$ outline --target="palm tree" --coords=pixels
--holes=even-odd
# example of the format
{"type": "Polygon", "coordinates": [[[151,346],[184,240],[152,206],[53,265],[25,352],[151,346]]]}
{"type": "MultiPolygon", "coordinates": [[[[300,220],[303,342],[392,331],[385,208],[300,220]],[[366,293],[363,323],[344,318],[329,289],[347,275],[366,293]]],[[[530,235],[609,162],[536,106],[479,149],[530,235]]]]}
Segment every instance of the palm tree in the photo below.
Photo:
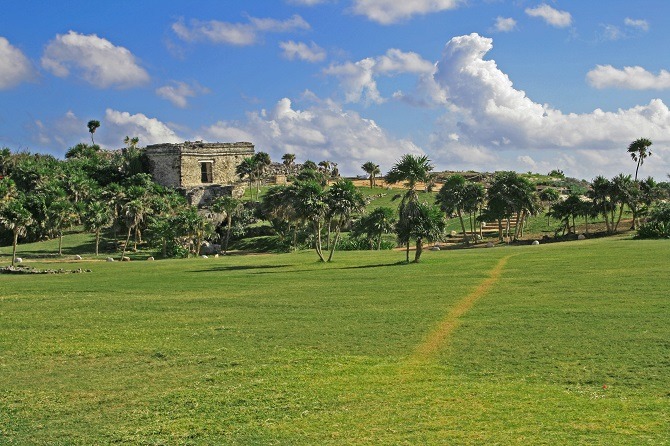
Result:
{"type": "Polygon", "coordinates": [[[466,203],[467,196],[466,183],[466,179],[461,175],[451,175],[445,182],[436,196],[436,202],[447,217],[451,217],[455,211],[459,219],[463,233],[466,245],[469,245],[469,238],[464,224],[463,213],[466,203]]]}
{"type": "Polygon", "coordinates": [[[416,240],[416,246],[414,263],[419,263],[422,254],[424,241],[434,240],[439,238],[443,234],[445,227],[445,221],[441,210],[436,206],[429,205],[428,203],[415,201],[408,203],[408,205],[401,209],[400,217],[396,226],[396,231],[399,241],[407,246],[406,251],[406,262],[409,263],[409,245],[412,238],[416,240]]]}
{"type": "MultiPolygon", "coordinates": [[[[122,261],[127,249],[132,230],[136,228],[144,219],[146,215],[150,212],[150,209],[146,202],[140,198],[135,198],[124,205],[122,209],[123,218],[128,229],[127,236],[123,249],[121,259],[122,261]]],[[[136,239],[135,250],[137,246],[137,241],[136,239]]]]}
{"type": "MultiPolygon", "coordinates": [[[[404,195],[399,207],[399,219],[396,229],[400,242],[406,244],[407,263],[409,260],[409,250],[410,238],[415,234],[414,227],[415,221],[418,225],[422,218],[421,213],[425,211],[420,205],[416,188],[417,183],[428,179],[429,172],[434,168],[427,156],[418,156],[406,154],[394,165],[385,177],[387,183],[392,184],[404,181],[408,189],[404,195]]],[[[417,249],[420,249],[420,244],[423,237],[417,238],[417,249]]]]}
{"type": "Polygon", "coordinates": [[[258,200],[259,196],[260,184],[268,168],[272,163],[271,159],[269,154],[265,152],[258,152],[254,155],[255,165],[255,175],[257,183],[256,192],[256,199],[258,200]]]}
{"type": "Polygon", "coordinates": [[[214,212],[226,214],[226,235],[224,243],[224,256],[227,252],[228,244],[232,226],[232,219],[242,209],[242,204],[240,200],[229,196],[223,196],[217,198],[212,205],[212,209],[214,212]]]}
{"type": "Polygon", "coordinates": [[[314,247],[321,262],[326,262],[322,250],[322,230],[324,218],[327,210],[327,205],[323,188],[320,184],[314,181],[303,182],[299,181],[289,187],[290,193],[294,200],[293,205],[296,217],[302,221],[310,223],[314,237],[314,247]]]}
{"type": "Polygon", "coordinates": [[[652,155],[651,151],[648,149],[652,144],[651,140],[644,138],[639,138],[631,143],[628,148],[628,152],[630,153],[631,157],[637,164],[635,174],[634,181],[637,182],[638,176],[638,172],[639,168],[644,162],[647,157],[652,155]]]}
{"type": "Polygon", "coordinates": [[[291,170],[295,163],[296,155],[291,153],[285,153],[282,157],[282,162],[285,167],[286,173],[289,174],[291,170]]]}
{"type": "Polygon", "coordinates": [[[325,200],[328,207],[327,213],[329,217],[329,235],[330,233],[330,221],[336,221],[334,241],[329,246],[330,250],[328,262],[330,262],[337,245],[342,227],[350,222],[354,214],[362,212],[365,207],[365,201],[361,192],[357,190],[353,183],[349,180],[344,179],[337,182],[326,192],[325,200]]]}
{"type": "Polygon", "coordinates": [[[381,173],[380,166],[376,164],[369,160],[360,167],[368,174],[370,183],[370,188],[373,188],[376,184],[376,176],[381,173]]]}
{"type": "MultiPolygon", "coordinates": [[[[551,187],[547,187],[540,192],[539,197],[542,204],[545,208],[547,207],[551,208],[552,205],[557,202],[560,198],[560,193],[555,189],[551,187]]],[[[547,218],[547,227],[549,227],[550,221],[549,222],[550,216],[550,212],[546,212],[547,218]]]]}
{"type": "Polygon", "coordinates": [[[236,173],[240,179],[244,180],[245,178],[247,179],[252,201],[253,201],[252,184],[255,178],[257,170],[257,160],[253,157],[245,157],[236,167],[236,173]]]}
{"type": "Polygon", "coordinates": [[[393,232],[394,226],[396,220],[395,216],[396,212],[394,209],[387,207],[379,207],[374,209],[371,213],[360,218],[353,227],[352,230],[355,236],[365,235],[368,240],[370,245],[371,250],[375,244],[377,250],[381,250],[382,235],[393,232]]]}
{"type": "Polygon", "coordinates": [[[72,226],[76,218],[74,207],[70,201],[64,196],[57,198],[49,203],[47,209],[47,222],[50,232],[55,233],[58,237],[58,255],[62,255],[62,242],[64,230],[72,226]]]}
{"type": "Polygon", "coordinates": [[[417,182],[427,182],[430,172],[434,167],[426,155],[421,156],[406,154],[394,165],[385,177],[387,183],[394,184],[402,181],[406,182],[406,185],[411,192],[415,191],[417,182]]]}
{"type": "Polygon", "coordinates": [[[611,233],[614,232],[614,218],[616,207],[616,202],[613,196],[612,190],[613,188],[612,183],[606,178],[602,176],[598,176],[593,181],[590,189],[587,195],[592,201],[595,210],[604,217],[607,233],[611,233]]]}
{"type": "Polygon", "coordinates": [[[88,129],[88,130],[91,134],[92,145],[93,144],[95,144],[93,137],[93,135],[95,132],[100,126],[101,125],[99,121],[95,120],[90,120],[87,125],[88,129]]]}
{"type": "Polygon", "coordinates": [[[99,200],[92,200],[86,204],[83,216],[83,221],[85,229],[95,233],[95,255],[99,256],[99,245],[101,230],[110,225],[112,222],[114,214],[114,208],[99,200]]]}
{"type": "Polygon", "coordinates": [[[4,203],[0,208],[0,224],[8,230],[12,231],[13,235],[13,241],[12,260],[11,265],[14,266],[16,258],[16,250],[19,236],[23,236],[27,233],[27,229],[33,222],[33,217],[29,210],[25,208],[24,198],[13,198],[4,203]]]}

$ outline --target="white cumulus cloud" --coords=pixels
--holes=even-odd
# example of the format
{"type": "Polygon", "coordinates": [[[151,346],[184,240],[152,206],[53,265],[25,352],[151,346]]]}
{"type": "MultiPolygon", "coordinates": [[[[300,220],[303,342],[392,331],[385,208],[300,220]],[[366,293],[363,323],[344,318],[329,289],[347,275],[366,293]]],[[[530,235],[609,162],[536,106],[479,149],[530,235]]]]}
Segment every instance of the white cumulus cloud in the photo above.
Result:
{"type": "Polygon", "coordinates": [[[358,102],[364,99],[367,103],[381,103],[385,101],[378,90],[375,78],[381,75],[389,76],[397,74],[408,73],[421,75],[432,74],[435,68],[433,63],[424,59],[416,53],[410,52],[404,52],[398,49],[389,49],[386,54],[375,58],[368,58],[355,62],[348,62],[341,64],[334,64],[324,70],[324,74],[333,76],[337,78],[345,92],[345,101],[350,102],[358,102]]]}
{"type": "Polygon", "coordinates": [[[72,72],[94,86],[101,88],[128,88],[140,85],[149,80],[149,75],[139,64],[134,55],[126,48],[114,45],[109,41],[94,34],[90,35],[80,34],[70,30],[66,35],[59,35],[46,46],[41,62],[43,67],[58,77],[68,77],[72,72]]]}
{"type": "Polygon", "coordinates": [[[290,18],[285,20],[278,20],[270,18],[262,18],[248,17],[249,23],[232,23],[213,20],[203,21],[192,19],[187,23],[182,19],[172,24],[172,29],[179,38],[188,42],[206,41],[214,43],[242,46],[252,45],[258,42],[261,34],[270,32],[279,33],[310,29],[310,25],[300,15],[294,15],[290,18]]]}
{"type": "Polygon", "coordinates": [[[423,15],[457,8],[464,0],[357,0],[353,0],[353,5],[352,9],[355,14],[364,15],[370,20],[386,25],[392,24],[409,18],[415,15],[423,15]]]}
{"type": "Polygon", "coordinates": [[[17,48],[10,44],[6,38],[0,36],[0,90],[9,89],[23,82],[32,80],[35,76],[34,70],[32,65],[25,55],[17,48]]]}
{"type": "Polygon", "coordinates": [[[516,19],[510,18],[505,18],[500,16],[496,18],[496,21],[494,26],[494,30],[500,32],[510,32],[516,29],[517,23],[516,19]]]}
{"type": "MultiPolygon", "coordinates": [[[[248,114],[247,119],[242,122],[219,121],[213,125],[203,129],[203,138],[211,140],[225,140],[232,141],[247,140],[255,143],[257,150],[267,151],[273,159],[279,159],[285,153],[295,153],[299,161],[310,159],[316,162],[323,160],[330,160],[338,163],[340,171],[350,175],[360,173],[360,165],[369,160],[373,160],[387,170],[402,154],[408,153],[421,154],[422,150],[411,141],[393,138],[372,120],[361,117],[357,112],[343,109],[332,101],[318,101],[305,110],[299,110],[294,107],[290,99],[284,97],[270,112],[262,111],[248,114]]],[[[314,98],[314,94],[307,94],[306,97],[314,98]]]]}
{"type": "Polygon", "coordinates": [[[538,17],[542,19],[547,23],[555,27],[560,28],[569,27],[572,23],[572,17],[570,13],[566,11],[560,11],[544,3],[534,8],[526,8],[525,13],[532,17],[538,17]]]}
{"type": "Polygon", "coordinates": [[[155,118],[150,118],[141,113],[132,114],[107,108],[104,119],[101,124],[101,128],[105,128],[106,139],[104,141],[108,147],[120,147],[124,136],[139,137],[141,146],[166,142],[167,143],[174,143],[184,141],[184,139],[180,137],[170,128],[166,124],[155,118]],[[113,138],[109,135],[114,135],[113,138]]]}
{"type": "Polygon", "coordinates": [[[636,90],[655,89],[657,90],[670,89],[670,73],[666,70],[662,70],[656,75],[639,66],[629,67],[618,69],[610,65],[597,65],[595,68],[587,73],[587,80],[589,84],[598,89],[610,88],[614,88],[636,90]]]}
{"type": "MultiPolygon", "coordinates": [[[[499,69],[494,60],[485,60],[484,56],[492,49],[492,40],[475,34],[453,38],[446,46],[434,77],[447,99],[449,110],[440,120],[432,138],[432,150],[445,162],[470,162],[496,169],[506,167],[497,154],[505,152],[507,161],[511,155],[530,156],[541,166],[544,161],[550,160],[554,167],[570,163],[587,152],[617,150],[617,157],[608,156],[601,166],[575,162],[571,166],[575,174],[597,171],[601,168],[626,170],[630,160],[619,153],[632,141],[643,136],[649,138],[660,146],[670,143],[670,109],[658,98],[645,105],[613,111],[596,110],[585,114],[564,113],[549,106],[535,103],[522,91],[515,88],[508,76],[499,69]],[[459,137],[456,143],[448,137],[455,132],[459,137]]],[[[659,147],[659,155],[655,161],[658,174],[669,167],[659,147]]],[[[596,163],[599,158],[588,158],[596,163]]]]}
{"type": "Polygon", "coordinates": [[[314,63],[316,62],[323,61],[326,57],[326,51],[313,42],[309,45],[303,42],[286,41],[279,44],[283,51],[282,56],[289,60],[293,60],[298,59],[314,63]]]}
{"type": "Polygon", "coordinates": [[[192,98],[202,94],[209,93],[210,90],[195,83],[189,84],[185,82],[173,81],[169,84],[161,87],[155,90],[157,95],[171,102],[176,106],[180,108],[185,108],[188,104],[188,98],[192,98]]]}

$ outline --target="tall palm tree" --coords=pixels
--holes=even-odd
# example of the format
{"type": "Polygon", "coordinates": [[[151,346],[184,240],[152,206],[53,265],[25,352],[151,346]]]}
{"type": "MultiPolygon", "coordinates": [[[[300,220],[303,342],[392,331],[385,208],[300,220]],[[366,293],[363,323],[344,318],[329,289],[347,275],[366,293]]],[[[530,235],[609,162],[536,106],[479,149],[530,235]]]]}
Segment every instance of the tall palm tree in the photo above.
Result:
{"type": "Polygon", "coordinates": [[[376,184],[376,176],[381,173],[380,166],[369,160],[360,167],[368,174],[370,183],[370,188],[373,188],[376,184]]]}
{"type": "Polygon", "coordinates": [[[326,262],[322,249],[322,228],[327,209],[327,205],[323,188],[320,184],[314,181],[298,181],[289,187],[290,194],[293,199],[293,205],[296,217],[302,221],[307,222],[311,225],[314,238],[314,247],[321,262],[326,262]]]}
{"type": "Polygon", "coordinates": [[[12,231],[13,235],[13,241],[12,260],[11,265],[14,266],[16,258],[16,250],[19,236],[23,236],[27,233],[27,229],[33,222],[33,217],[29,210],[26,208],[23,199],[19,198],[13,198],[4,203],[0,208],[0,224],[8,230],[12,231]]]}
{"type": "Polygon", "coordinates": [[[466,245],[469,245],[469,238],[465,226],[463,217],[463,213],[466,203],[467,196],[466,185],[466,179],[461,175],[451,175],[445,182],[436,196],[436,202],[449,219],[455,212],[459,219],[463,233],[466,245]]]}
{"type": "MultiPolygon", "coordinates": [[[[393,184],[404,181],[408,189],[404,195],[399,206],[399,220],[396,226],[399,239],[401,243],[406,244],[406,249],[407,262],[409,262],[409,249],[410,239],[415,233],[414,229],[415,223],[420,221],[422,213],[426,210],[420,206],[418,195],[416,189],[417,182],[427,181],[430,171],[434,168],[427,156],[422,156],[406,154],[395,164],[387,174],[385,178],[387,183],[393,184]]],[[[417,250],[419,246],[423,237],[417,238],[417,250]]]]}
{"type": "Polygon", "coordinates": [[[385,178],[387,183],[392,184],[404,181],[410,191],[415,191],[417,183],[427,181],[430,172],[434,167],[426,155],[421,156],[417,155],[405,154],[401,158],[391,169],[387,174],[385,178]]]}
{"type": "Polygon", "coordinates": [[[644,138],[639,138],[631,143],[628,148],[628,152],[630,153],[631,157],[637,164],[635,174],[634,181],[637,182],[638,176],[638,172],[639,168],[644,162],[646,158],[652,155],[652,153],[649,149],[653,142],[648,139],[644,138]]]}
{"type": "Polygon", "coordinates": [[[329,246],[330,250],[328,262],[330,262],[337,245],[342,227],[350,222],[354,214],[361,213],[365,207],[365,201],[362,194],[354,185],[350,180],[343,179],[334,184],[326,193],[325,201],[328,207],[327,212],[329,219],[329,239],[330,237],[330,221],[335,221],[335,237],[333,242],[329,246]]]}
{"type": "Polygon", "coordinates": [[[286,173],[289,174],[291,170],[291,167],[293,167],[295,163],[296,157],[296,155],[291,153],[285,153],[282,157],[282,162],[285,167],[286,173]]]}
{"type": "Polygon", "coordinates": [[[103,229],[111,224],[114,216],[114,208],[100,200],[92,200],[86,204],[83,216],[83,221],[85,229],[95,233],[95,255],[99,256],[99,244],[101,231],[103,229]]]}
{"type": "Polygon", "coordinates": [[[212,209],[214,212],[226,214],[226,237],[224,243],[224,256],[227,252],[228,244],[232,226],[232,219],[242,208],[242,204],[240,200],[229,196],[223,196],[217,198],[212,205],[212,209]]]}
{"type": "Polygon", "coordinates": [[[248,182],[248,185],[252,201],[253,199],[252,184],[256,176],[257,168],[257,160],[253,157],[245,157],[236,167],[236,173],[240,179],[244,180],[246,178],[248,182]]]}
{"type": "Polygon", "coordinates": [[[91,134],[92,145],[93,144],[95,144],[93,137],[93,135],[98,128],[99,128],[101,124],[98,120],[90,120],[87,125],[88,129],[88,130],[91,134]]]}
{"type": "MultiPolygon", "coordinates": [[[[146,202],[140,198],[132,199],[124,205],[122,209],[123,218],[128,229],[127,236],[122,253],[121,259],[122,261],[127,249],[131,233],[144,219],[146,215],[150,212],[150,209],[146,202]]],[[[135,250],[137,246],[137,242],[135,243],[135,250]]]]}

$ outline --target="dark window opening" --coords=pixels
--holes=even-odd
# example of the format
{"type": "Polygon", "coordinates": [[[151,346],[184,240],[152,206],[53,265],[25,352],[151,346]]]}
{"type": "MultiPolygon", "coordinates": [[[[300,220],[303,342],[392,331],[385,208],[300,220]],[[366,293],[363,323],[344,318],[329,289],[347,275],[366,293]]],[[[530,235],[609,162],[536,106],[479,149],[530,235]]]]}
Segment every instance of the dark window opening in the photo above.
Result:
{"type": "Polygon", "coordinates": [[[213,181],[212,170],[212,162],[202,162],[200,163],[201,167],[201,182],[204,183],[212,183],[213,181]]]}

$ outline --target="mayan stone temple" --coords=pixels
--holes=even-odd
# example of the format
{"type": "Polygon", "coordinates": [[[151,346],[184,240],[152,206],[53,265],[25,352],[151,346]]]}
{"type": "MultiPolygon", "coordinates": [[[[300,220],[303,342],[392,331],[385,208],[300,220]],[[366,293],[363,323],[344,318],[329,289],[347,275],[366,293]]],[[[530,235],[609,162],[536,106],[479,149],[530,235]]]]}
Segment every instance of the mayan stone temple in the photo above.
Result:
{"type": "Polygon", "coordinates": [[[237,166],[243,159],[254,155],[254,145],[249,142],[223,143],[218,142],[212,143],[186,141],[182,143],[166,143],[150,145],[145,148],[145,152],[148,159],[151,173],[157,183],[167,187],[172,187],[182,191],[191,205],[206,206],[216,197],[224,195],[240,197],[244,190],[235,171],[237,166]]]}

